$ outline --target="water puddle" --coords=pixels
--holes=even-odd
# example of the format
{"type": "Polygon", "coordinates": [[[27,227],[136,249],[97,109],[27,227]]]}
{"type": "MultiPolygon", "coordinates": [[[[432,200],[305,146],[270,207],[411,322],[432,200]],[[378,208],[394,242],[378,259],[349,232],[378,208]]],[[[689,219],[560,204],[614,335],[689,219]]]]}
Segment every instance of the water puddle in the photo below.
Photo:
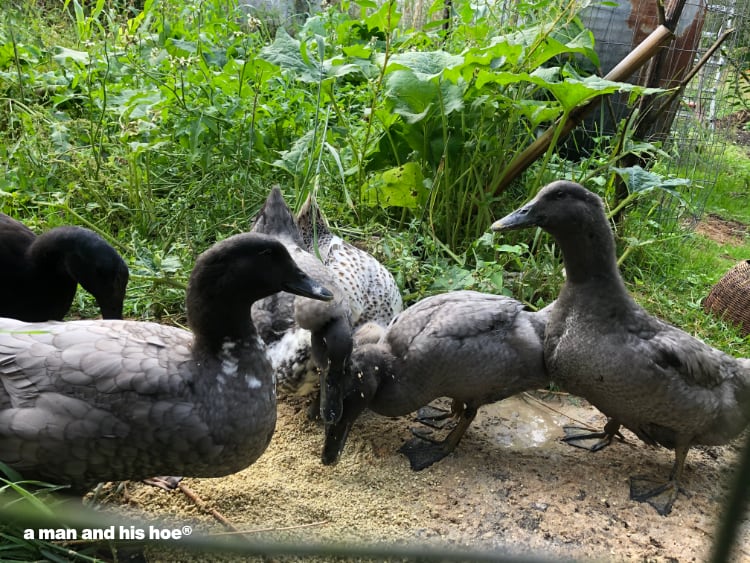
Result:
{"type": "Polygon", "coordinates": [[[532,399],[516,396],[497,403],[481,407],[473,425],[487,435],[488,439],[502,447],[513,448],[545,447],[556,442],[563,435],[562,426],[570,421],[565,415],[555,413],[532,399]]]}

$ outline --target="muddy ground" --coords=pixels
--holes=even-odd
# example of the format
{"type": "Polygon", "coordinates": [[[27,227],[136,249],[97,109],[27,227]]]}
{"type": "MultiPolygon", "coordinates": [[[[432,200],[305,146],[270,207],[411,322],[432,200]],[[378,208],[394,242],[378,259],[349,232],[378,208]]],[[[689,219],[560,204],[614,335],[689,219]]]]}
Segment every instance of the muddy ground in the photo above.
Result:
{"type": "MultiPolygon", "coordinates": [[[[670,516],[662,517],[651,506],[629,500],[628,476],[636,474],[667,478],[673,459],[672,451],[648,447],[625,431],[626,440],[595,454],[560,443],[561,426],[573,419],[599,428],[605,420],[600,413],[575,397],[537,393],[483,407],[454,454],[422,472],[411,471],[407,458],[396,452],[418,424],[410,417],[391,419],[367,413],[355,425],[338,466],[325,467],[319,461],[323,438],[321,428],[307,419],[303,403],[280,402],[278,428],[266,453],[250,468],[226,478],[184,480],[187,486],[251,540],[265,541],[353,543],[359,545],[387,542],[409,545],[448,546],[543,557],[630,561],[706,561],[734,461],[740,445],[691,449],[684,476],[685,494],[680,495],[670,516]]],[[[190,520],[197,532],[216,534],[227,532],[227,527],[179,491],[169,492],[132,482],[125,493],[110,494],[108,501],[136,514],[176,521],[190,520]]],[[[150,550],[150,560],[205,560],[205,556],[150,550]]],[[[750,561],[750,527],[746,520],[737,561],[750,561]]]]}

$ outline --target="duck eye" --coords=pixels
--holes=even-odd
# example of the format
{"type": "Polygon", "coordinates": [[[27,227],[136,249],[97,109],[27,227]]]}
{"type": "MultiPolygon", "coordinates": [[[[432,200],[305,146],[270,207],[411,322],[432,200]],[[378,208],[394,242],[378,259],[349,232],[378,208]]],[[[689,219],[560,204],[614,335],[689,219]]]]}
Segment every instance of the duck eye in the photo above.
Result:
{"type": "Polygon", "coordinates": [[[553,195],[554,195],[555,199],[559,199],[558,200],[565,198],[566,194],[567,193],[563,190],[556,190],[553,195]]]}

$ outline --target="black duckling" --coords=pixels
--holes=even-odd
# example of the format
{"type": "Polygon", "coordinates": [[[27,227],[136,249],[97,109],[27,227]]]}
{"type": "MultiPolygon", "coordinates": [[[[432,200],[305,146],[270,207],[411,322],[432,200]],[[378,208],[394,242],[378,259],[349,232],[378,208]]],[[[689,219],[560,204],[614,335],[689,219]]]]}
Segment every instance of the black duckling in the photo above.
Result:
{"type": "Polygon", "coordinates": [[[403,310],[403,301],[394,277],[377,259],[370,254],[346,242],[331,232],[317,205],[310,194],[297,215],[297,224],[306,250],[314,255],[318,255],[323,262],[337,277],[339,284],[346,293],[349,301],[354,329],[368,322],[376,322],[385,327],[394,316],[403,310]]]}
{"type": "Polygon", "coordinates": [[[457,425],[442,442],[432,442],[418,436],[405,444],[400,451],[408,456],[413,470],[425,469],[452,452],[482,405],[498,401],[523,391],[545,386],[548,382],[543,357],[544,312],[535,313],[524,310],[523,304],[511,298],[470,291],[455,291],[426,298],[398,314],[379,339],[371,327],[365,335],[355,334],[356,345],[347,368],[342,419],[338,423],[327,425],[322,462],[330,465],[338,459],[353,423],[365,408],[388,417],[407,415],[441,396],[453,399],[452,412],[458,419],[457,425]]]}
{"type": "Polygon", "coordinates": [[[250,318],[252,302],[282,290],[317,299],[332,299],[331,293],[299,269],[280,242],[260,234],[239,234],[217,244],[198,257],[188,285],[186,303],[188,322],[193,332],[149,322],[106,320],[30,323],[0,318],[0,460],[29,478],[70,485],[79,493],[100,481],[145,479],[154,475],[221,476],[241,470],[255,461],[265,451],[276,425],[276,397],[273,372],[250,318]]]}
{"type": "Polygon", "coordinates": [[[116,250],[97,234],[85,228],[69,226],[56,228],[37,236],[23,224],[0,212],[0,271],[4,272],[0,278],[0,317],[8,317],[30,322],[62,319],[69,309],[74,297],[77,283],[94,296],[105,319],[122,319],[123,303],[129,275],[127,266],[116,250]]]}
{"type": "Polygon", "coordinates": [[[545,340],[545,358],[550,377],[570,392],[584,397],[610,418],[603,432],[578,438],[603,438],[592,449],[596,450],[609,444],[622,424],[647,443],[675,449],[675,462],[667,483],[631,477],[631,498],[650,503],[662,516],[669,513],[676,498],[687,453],[692,444],[718,445],[726,443],[739,434],[750,422],[750,360],[734,358],[647,313],[628,294],[617,267],[614,238],[606,217],[601,198],[572,181],[556,181],[543,188],[531,202],[493,224],[493,231],[538,226],[552,235],[562,251],[567,278],[549,317],[545,340]]]}
{"type": "Polygon", "coordinates": [[[283,243],[294,260],[301,269],[331,290],[334,299],[324,303],[301,297],[278,295],[258,302],[253,309],[259,333],[269,348],[269,357],[276,372],[279,389],[285,393],[303,395],[313,392],[320,382],[319,409],[317,400],[313,402],[312,416],[319,412],[324,422],[333,422],[340,417],[342,396],[339,387],[346,361],[352,351],[352,326],[350,306],[345,292],[339,285],[335,276],[322,262],[302,248],[303,242],[292,213],[278,187],[274,187],[256,218],[251,231],[267,234],[283,243]]]}

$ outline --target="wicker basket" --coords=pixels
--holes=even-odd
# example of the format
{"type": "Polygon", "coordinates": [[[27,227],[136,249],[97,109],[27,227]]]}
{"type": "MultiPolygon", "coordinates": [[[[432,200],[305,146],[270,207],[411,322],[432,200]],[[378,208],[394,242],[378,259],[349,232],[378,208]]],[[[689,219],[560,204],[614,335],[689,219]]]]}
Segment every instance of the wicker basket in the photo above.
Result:
{"type": "Polygon", "coordinates": [[[750,260],[744,260],[736,265],[727,272],[712,289],[703,304],[703,309],[740,326],[744,335],[750,334],[750,260]]]}

